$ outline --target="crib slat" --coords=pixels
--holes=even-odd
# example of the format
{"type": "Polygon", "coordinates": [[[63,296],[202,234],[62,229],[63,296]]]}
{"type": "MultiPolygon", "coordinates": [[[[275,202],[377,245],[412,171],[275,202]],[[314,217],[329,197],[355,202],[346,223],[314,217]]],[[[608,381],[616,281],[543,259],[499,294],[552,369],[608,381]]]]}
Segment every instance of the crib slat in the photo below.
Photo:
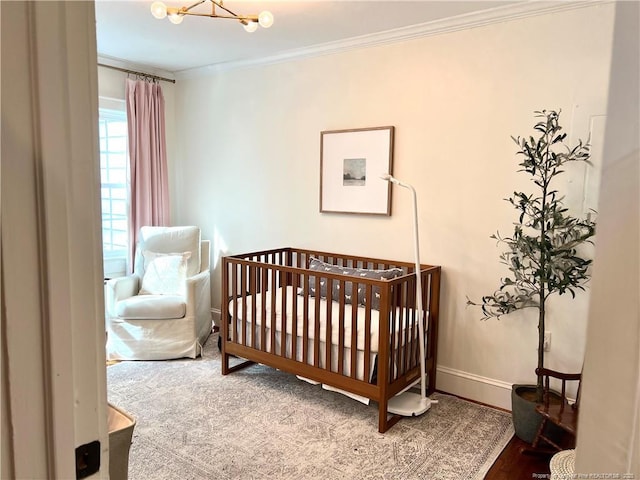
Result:
{"type": "MultiPolygon", "coordinates": [[[[371,378],[371,308],[372,288],[370,284],[366,284],[365,303],[365,313],[364,330],[365,334],[364,339],[364,378],[367,379],[371,378]]],[[[380,331],[380,321],[378,327],[380,331]]],[[[380,342],[378,347],[381,348],[380,342]]]]}
{"type": "MultiPolygon", "coordinates": [[[[390,311],[389,317],[390,341],[390,353],[389,358],[392,367],[399,364],[399,349],[397,348],[399,341],[396,339],[398,323],[397,313],[396,308],[390,311]]],[[[389,372],[392,379],[393,377],[393,368],[390,368],[389,372]]]]}
{"type": "Polygon", "coordinates": [[[410,284],[410,289],[411,294],[410,303],[412,310],[412,316],[415,327],[414,336],[414,347],[412,361],[412,366],[416,366],[419,365],[420,359],[420,322],[423,320],[418,313],[417,308],[417,283],[414,275],[410,284]]]}
{"type": "Polygon", "coordinates": [[[320,277],[316,275],[315,278],[315,295],[314,299],[315,303],[314,316],[314,361],[313,365],[316,367],[320,366],[319,358],[320,352],[320,286],[320,277]]]}
{"type": "Polygon", "coordinates": [[[325,279],[326,283],[326,300],[325,304],[326,306],[325,310],[326,314],[325,331],[325,367],[328,371],[332,371],[331,355],[332,345],[332,290],[333,290],[332,286],[333,280],[329,279],[325,279]]]}
{"type": "Polygon", "coordinates": [[[292,275],[292,293],[293,297],[292,302],[292,328],[290,337],[291,347],[291,358],[296,361],[297,357],[297,343],[298,321],[298,287],[299,275],[292,275]]]}
{"type": "MultiPolygon", "coordinates": [[[[403,361],[401,367],[401,374],[404,374],[409,371],[411,363],[411,355],[413,332],[414,332],[409,312],[405,309],[402,310],[404,330],[404,346],[402,350],[403,354],[403,361]]],[[[406,305],[407,303],[407,292],[406,283],[399,287],[398,292],[401,304],[406,305]]]]}
{"type": "MultiPolygon", "coordinates": [[[[358,323],[358,284],[352,281],[351,286],[351,304],[352,308],[351,323],[351,328],[350,373],[350,377],[354,379],[357,378],[357,351],[358,323]]],[[[364,378],[368,378],[366,372],[364,378]]]]}
{"type": "Polygon", "coordinates": [[[241,290],[242,316],[243,321],[242,324],[242,331],[240,344],[247,345],[247,323],[246,321],[247,317],[247,313],[246,276],[246,266],[241,266],[240,277],[241,275],[241,290]]]}
{"type": "Polygon", "coordinates": [[[267,351],[266,346],[266,321],[265,321],[267,313],[267,292],[269,291],[268,282],[268,268],[261,268],[261,276],[262,288],[260,293],[261,297],[261,313],[260,317],[262,320],[260,326],[260,349],[263,351],[267,351]]]}
{"type": "MultiPolygon", "coordinates": [[[[248,290],[252,296],[251,307],[251,321],[252,327],[250,332],[251,336],[250,341],[252,348],[256,348],[256,327],[255,329],[256,320],[255,322],[257,310],[256,299],[256,294],[257,290],[256,285],[256,267],[248,267],[249,286],[248,290]]],[[[248,322],[244,322],[245,324],[248,322]]]]}
{"type": "Polygon", "coordinates": [[[390,347],[392,354],[391,356],[394,360],[392,374],[395,370],[394,378],[397,378],[403,368],[402,364],[404,351],[403,346],[404,330],[404,318],[403,311],[390,306],[388,318],[390,319],[390,329],[394,335],[390,343],[390,347]]]}
{"type": "Polygon", "coordinates": [[[276,299],[275,290],[277,287],[277,271],[275,268],[271,268],[271,283],[270,288],[271,292],[270,301],[270,316],[269,320],[270,336],[270,352],[275,354],[276,318],[276,299]]]}
{"type": "Polygon", "coordinates": [[[280,356],[286,357],[286,345],[287,323],[288,313],[287,304],[288,292],[287,288],[283,284],[282,289],[281,309],[280,342],[280,356]]]}
{"type": "Polygon", "coordinates": [[[435,373],[436,369],[438,328],[439,308],[440,284],[441,271],[439,267],[429,276],[429,321],[428,342],[427,344],[429,355],[430,372],[428,376],[428,387],[429,391],[434,391],[436,386],[436,377],[435,373]]]}
{"type": "MultiPolygon", "coordinates": [[[[400,331],[398,341],[400,345],[397,347],[399,352],[397,365],[398,371],[398,375],[403,375],[408,371],[409,365],[409,354],[411,346],[411,339],[410,335],[411,331],[410,325],[411,327],[410,312],[405,308],[398,311],[399,320],[402,327],[400,331]]],[[[399,302],[403,305],[407,305],[407,294],[406,283],[398,287],[397,292],[399,302]]]]}
{"type": "Polygon", "coordinates": [[[345,314],[345,281],[341,279],[338,283],[338,293],[339,309],[338,320],[340,323],[338,330],[338,348],[337,352],[338,356],[337,363],[338,361],[338,373],[342,375],[344,372],[344,364],[345,322],[344,318],[345,314]]]}
{"type": "Polygon", "coordinates": [[[303,327],[302,358],[304,363],[308,363],[309,359],[308,345],[309,343],[309,275],[305,273],[303,276],[303,287],[304,291],[303,304],[303,327]]]}
{"type": "MultiPolygon", "coordinates": [[[[232,318],[230,327],[231,331],[230,332],[231,338],[234,343],[238,343],[237,332],[238,306],[236,301],[237,297],[237,264],[232,264],[230,268],[231,272],[232,281],[231,282],[231,291],[230,298],[233,299],[232,308],[232,318]]],[[[223,299],[223,301],[229,301],[229,299],[223,299]]],[[[226,318],[221,320],[226,321],[226,318]]]]}
{"type": "MultiPolygon", "coordinates": [[[[422,293],[422,300],[423,310],[419,319],[422,323],[426,338],[420,339],[420,341],[424,341],[425,355],[428,351],[428,324],[426,324],[426,309],[429,304],[428,301],[429,279],[422,275],[421,281],[423,286],[422,293]]],[[[420,359],[417,360],[420,361],[420,359]]],[[[426,361],[426,359],[423,360],[426,361]]]]}

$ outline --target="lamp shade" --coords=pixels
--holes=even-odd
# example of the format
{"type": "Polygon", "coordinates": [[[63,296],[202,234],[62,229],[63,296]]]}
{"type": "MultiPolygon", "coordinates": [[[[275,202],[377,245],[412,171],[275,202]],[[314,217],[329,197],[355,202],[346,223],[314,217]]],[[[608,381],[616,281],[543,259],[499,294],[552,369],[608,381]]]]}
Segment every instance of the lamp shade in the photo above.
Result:
{"type": "Polygon", "coordinates": [[[268,28],[272,26],[274,21],[274,18],[272,13],[268,11],[263,11],[258,15],[260,25],[265,28],[268,28]]]}
{"type": "Polygon", "coordinates": [[[246,24],[243,25],[244,29],[248,32],[251,33],[256,31],[258,27],[258,23],[254,21],[247,21],[246,24]]]}
{"type": "Polygon", "coordinates": [[[167,9],[166,5],[162,2],[161,1],[157,1],[151,4],[151,12],[154,17],[158,19],[162,19],[166,17],[167,15],[167,9]]]}
{"type": "Polygon", "coordinates": [[[180,24],[184,20],[184,16],[177,13],[173,13],[168,15],[169,20],[174,24],[180,24]]]}

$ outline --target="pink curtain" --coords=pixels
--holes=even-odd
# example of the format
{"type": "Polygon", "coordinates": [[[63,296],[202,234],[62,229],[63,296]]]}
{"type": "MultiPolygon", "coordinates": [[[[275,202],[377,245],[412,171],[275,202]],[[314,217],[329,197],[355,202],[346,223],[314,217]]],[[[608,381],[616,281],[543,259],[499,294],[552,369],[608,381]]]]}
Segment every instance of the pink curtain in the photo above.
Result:
{"type": "Polygon", "coordinates": [[[141,226],[168,226],[170,222],[170,215],[165,134],[164,99],[160,85],[149,81],[126,79],[126,99],[128,124],[131,190],[129,225],[130,252],[131,260],[128,265],[132,266],[138,234],[141,226]]]}

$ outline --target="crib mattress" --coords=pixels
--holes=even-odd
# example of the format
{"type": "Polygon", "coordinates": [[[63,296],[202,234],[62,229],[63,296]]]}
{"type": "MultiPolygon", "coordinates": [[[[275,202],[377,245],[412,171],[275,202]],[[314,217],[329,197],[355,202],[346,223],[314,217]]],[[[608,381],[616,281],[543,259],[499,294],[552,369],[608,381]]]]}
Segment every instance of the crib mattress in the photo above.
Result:
{"type": "MultiPolygon", "coordinates": [[[[241,321],[245,321],[258,327],[265,322],[265,327],[270,330],[275,327],[276,332],[281,332],[284,324],[288,335],[293,333],[293,314],[295,301],[297,314],[296,337],[302,338],[304,333],[303,328],[305,316],[308,320],[308,339],[314,339],[316,334],[316,297],[308,297],[308,309],[305,313],[305,297],[301,295],[290,285],[265,292],[264,297],[261,293],[243,298],[231,299],[229,306],[229,312],[241,321]],[[283,296],[286,297],[285,315],[283,315],[283,296]],[[246,303],[246,316],[241,306],[246,303]],[[272,297],[275,293],[275,302],[272,302],[272,297]],[[275,304],[275,309],[272,313],[272,304],[275,304]]],[[[321,298],[318,303],[319,309],[318,321],[320,342],[324,344],[327,340],[327,321],[331,317],[331,344],[339,345],[340,330],[343,329],[344,348],[351,348],[353,327],[356,323],[356,350],[365,350],[366,326],[366,307],[344,304],[344,321],[340,321],[340,303],[336,301],[327,302],[326,298],[321,298]],[[353,319],[353,309],[357,309],[355,323],[353,319]]],[[[417,337],[417,325],[411,325],[411,310],[397,307],[395,314],[394,329],[396,346],[405,342],[405,335],[400,335],[407,327],[413,330],[411,338],[417,337]]],[[[379,310],[370,309],[370,352],[377,353],[379,346],[379,310]]]]}

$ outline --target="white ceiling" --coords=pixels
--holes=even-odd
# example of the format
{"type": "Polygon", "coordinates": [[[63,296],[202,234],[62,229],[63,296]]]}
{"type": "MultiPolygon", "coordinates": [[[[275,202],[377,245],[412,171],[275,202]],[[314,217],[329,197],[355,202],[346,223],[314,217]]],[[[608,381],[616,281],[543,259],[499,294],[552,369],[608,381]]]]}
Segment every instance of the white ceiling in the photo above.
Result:
{"type": "MultiPolygon", "coordinates": [[[[406,30],[415,25],[431,25],[451,18],[463,20],[481,12],[495,15],[502,10],[532,2],[523,1],[416,1],[259,1],[231,0],[223,2],[225,6],[238,14],[256,14],[265,9],[273,13],[275,20],[270,29],[259,28],[255,33],[247,33],[237,21],[189,16],[178,26],[166,20],[157,20],[150,13],[151,0],[129,0],[125,1],[97,0],[95,5],[96,11],[98,56],[112,65],[121,62],[140,67],[149,67],[154,71],[170,72],[174,74],[204,67],[213,67],[284,55],[341,42],[361,41],[375,35],[406,30]]],[[[198,0],[173,1],[167,0],[165,5],[179,7],[192,4],[198,0]]],[[[209,13],[211,4],[207,1],[194,11],[209,13]]],[[[551,2],[533,2],[544,5],[551,2]]]]}

